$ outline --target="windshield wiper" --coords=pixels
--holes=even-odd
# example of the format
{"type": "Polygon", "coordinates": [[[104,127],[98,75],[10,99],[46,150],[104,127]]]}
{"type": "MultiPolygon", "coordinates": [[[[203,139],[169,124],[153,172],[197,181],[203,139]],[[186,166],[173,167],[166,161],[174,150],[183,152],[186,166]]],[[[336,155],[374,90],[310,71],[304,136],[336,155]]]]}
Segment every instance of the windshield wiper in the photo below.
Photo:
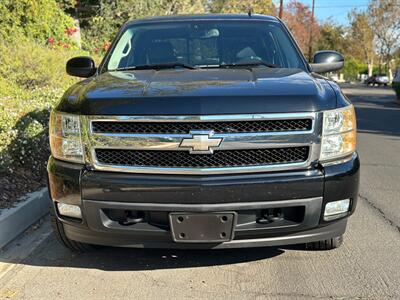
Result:
{"type": "Polygon", "coordinates": [[[273,64],[268,63],[263,61],[255,61],[253,62],[234,63],[226,64],[221,64],[217,67],[223,68],[238,67],[250,67],[265,66],[269,68],[278,68],[278,66],[273,64]]]}
{"type": "Polygon", "coordinates": [[[169,62],[171,63],[153,64],[149,64],[133,66],[128,67],[118,68],[112,71],[116,71],[135,70],[142,70],[153,69],[157,70],[162,69],[169,69],[177,67],[180,67],[188,69],[195,69],[195,67],[189,64],[177,62],[169,62]]]}

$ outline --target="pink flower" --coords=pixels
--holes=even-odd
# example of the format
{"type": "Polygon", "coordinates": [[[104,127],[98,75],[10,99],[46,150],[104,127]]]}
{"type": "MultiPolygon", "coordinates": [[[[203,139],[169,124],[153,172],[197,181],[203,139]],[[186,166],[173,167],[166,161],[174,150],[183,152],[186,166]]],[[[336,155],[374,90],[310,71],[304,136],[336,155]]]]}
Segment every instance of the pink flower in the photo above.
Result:
{"type": "Polygon", "coordinates": [[[110,46],[110,43],[109,42],[105,42],[102,47],[106,52],[109,48],[110,46]]]}
{"type": "Polygon", "coordinates": [[[65,31],[65,32],[67,35],[71,35],[77,32],[78,30],[77,28],[73,27],[69,28],[68,27],[65,31]]]}

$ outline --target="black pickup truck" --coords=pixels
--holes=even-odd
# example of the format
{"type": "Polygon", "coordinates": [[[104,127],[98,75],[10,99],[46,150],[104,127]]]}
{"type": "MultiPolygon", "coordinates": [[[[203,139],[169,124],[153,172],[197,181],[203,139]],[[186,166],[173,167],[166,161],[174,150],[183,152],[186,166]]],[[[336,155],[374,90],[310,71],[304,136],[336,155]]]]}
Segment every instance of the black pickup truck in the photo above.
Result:
{"type": "Polygon", "coordinates": [[[278,18],[259,15],[197,15],[160,17],[128,22],[122,27],[100,65],[96,67],[90,57],[77,57],[67,61],[67,72],[71,75],[87,78],[70,87],[52,112],[50,122],[50,144],[52,154],[48,163],[48,175],[54,231],[59,240],[68,248],[78,251],[90,250],[95,245],[130,247],[211,248],[226,248],[304,244],[309,249],[331,249],[340,246],[348,218],[355,210],[358,192],[360,163],[356,150],[356,120],[353,106],[335,83],[318,74],[341,69],[344,57],[335,51],[318,51],[309,65],[286,26],[278,18]]]}

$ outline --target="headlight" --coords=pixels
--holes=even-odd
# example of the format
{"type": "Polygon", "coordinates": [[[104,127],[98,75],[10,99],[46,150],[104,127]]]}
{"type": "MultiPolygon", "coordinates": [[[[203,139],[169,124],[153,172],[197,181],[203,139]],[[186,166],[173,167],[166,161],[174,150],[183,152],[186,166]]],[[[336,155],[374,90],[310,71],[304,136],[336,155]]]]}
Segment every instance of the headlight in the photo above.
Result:
{"type": "Polygon", "coordinates": [[[81,163],[85,162],[84,161],[83,152],[83,148],[81,140],[80,120],[79,116],[75,115],[56,112],[52,111],[50,118],[49,132],[50,140],[50,146],[52,155],[57,159],[81,163]]]}
{"type": "Polygon", "coordinates": [[[351,105],[346,107],[328,111],[324,111],[323,116],[323,132],[322,139],[320,160],[325,161],[343,157],[352,154],[356,149],[356,119],[353,105],[351,105]]]}

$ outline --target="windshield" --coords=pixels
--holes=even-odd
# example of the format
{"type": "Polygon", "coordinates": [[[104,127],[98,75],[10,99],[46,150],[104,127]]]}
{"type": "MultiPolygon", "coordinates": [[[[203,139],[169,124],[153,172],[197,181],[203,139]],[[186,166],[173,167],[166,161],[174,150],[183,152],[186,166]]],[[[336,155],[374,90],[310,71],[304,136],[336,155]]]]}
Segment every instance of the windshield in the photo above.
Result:
{"type": "Polygon", "coordinates": [[[135,68],[152,67],[158,65],[204,68],[241,65],[247,65],[264,67],[295,68],[305,69],[305,66],[297,50],[280,23],[271,21],[184,21],[134,25],[127,27],[121,35],[106,64],[108,70],[114,70],[135,68]]]}

